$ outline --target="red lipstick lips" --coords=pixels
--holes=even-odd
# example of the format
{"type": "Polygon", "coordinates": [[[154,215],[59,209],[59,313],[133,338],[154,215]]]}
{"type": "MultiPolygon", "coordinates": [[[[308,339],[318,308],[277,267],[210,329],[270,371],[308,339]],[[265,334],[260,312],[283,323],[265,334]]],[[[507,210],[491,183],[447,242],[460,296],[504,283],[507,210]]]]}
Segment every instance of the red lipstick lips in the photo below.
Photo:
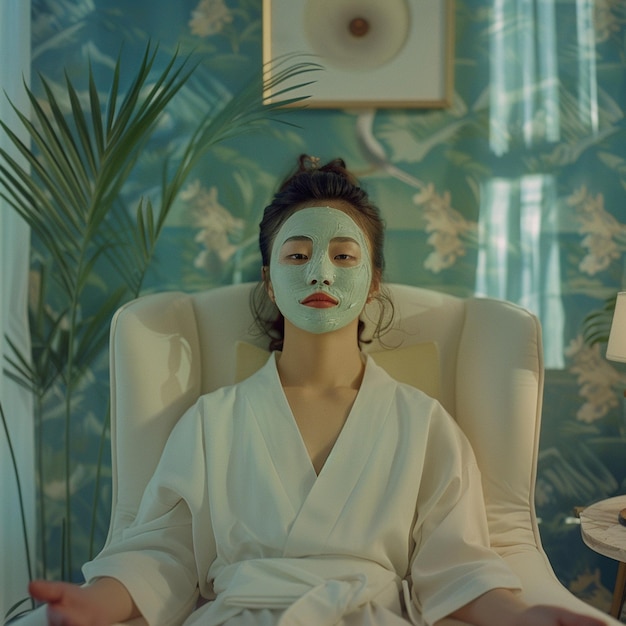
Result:
{"type": "Polygon", "coordinates": [[[317,292],[307,297],[300,302],[303,305],[308,306],[314,308],[329,308],[337,305],[338,301],[327,294],[322,292],[317,292]]]}

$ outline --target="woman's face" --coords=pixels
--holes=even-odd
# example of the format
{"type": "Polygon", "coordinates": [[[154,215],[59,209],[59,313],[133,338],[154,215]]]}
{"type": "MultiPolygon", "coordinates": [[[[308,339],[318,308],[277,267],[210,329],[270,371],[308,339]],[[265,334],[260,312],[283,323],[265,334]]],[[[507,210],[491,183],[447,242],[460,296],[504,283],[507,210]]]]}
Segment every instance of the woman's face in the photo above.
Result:
{"type": "Polygon", "coordinates": [[[270,288],[278,308],[286,319],[297,327],[309,332],[319,334],[342,328],[358,318],[369,296],[372,283],[372,267],[366,236],[349,215],[343,211],[329,207],[308,207],[297,211],[287,219],[278,232],[273,242],[269,268],[270,288]]]}

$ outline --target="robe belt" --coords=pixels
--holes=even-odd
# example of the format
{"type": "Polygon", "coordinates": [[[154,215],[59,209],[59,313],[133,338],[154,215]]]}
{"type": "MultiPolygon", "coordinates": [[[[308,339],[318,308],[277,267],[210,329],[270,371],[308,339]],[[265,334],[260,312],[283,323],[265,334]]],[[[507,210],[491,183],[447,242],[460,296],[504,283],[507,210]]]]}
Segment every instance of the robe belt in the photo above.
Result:
{"type": "Polygon", "coordinates": [[[332,626],[349,612],[371,601],[377,596],[397,599],[401,581],[395,573],[374,562],[347,558],[307,558],[306,559],[290,558],[267,558],[248,560],[226,566],[215,579],[214,587],[218,595],[217,601],[228,607],[244,609],[285,609],[278,626],[311,626],[311,616],[314,616],[316,626],[332,626]]]}

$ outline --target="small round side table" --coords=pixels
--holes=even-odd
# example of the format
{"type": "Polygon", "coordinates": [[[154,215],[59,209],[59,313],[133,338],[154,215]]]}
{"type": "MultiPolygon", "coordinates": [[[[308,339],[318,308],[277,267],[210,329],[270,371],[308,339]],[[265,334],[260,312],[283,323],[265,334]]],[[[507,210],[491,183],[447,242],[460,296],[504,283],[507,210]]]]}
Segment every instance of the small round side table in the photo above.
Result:
{"type": "Polygon", "coordinates": [[[626,527],[618,523],[618,514],[620,510],[626,508],[626,495],[600,501],[583,509],[580,516],[582,538],[586,545],[598,553],[613,559],[619,561],[617,576],[610,613],[614,617],[619,619],[626,596],[626,527]]]}

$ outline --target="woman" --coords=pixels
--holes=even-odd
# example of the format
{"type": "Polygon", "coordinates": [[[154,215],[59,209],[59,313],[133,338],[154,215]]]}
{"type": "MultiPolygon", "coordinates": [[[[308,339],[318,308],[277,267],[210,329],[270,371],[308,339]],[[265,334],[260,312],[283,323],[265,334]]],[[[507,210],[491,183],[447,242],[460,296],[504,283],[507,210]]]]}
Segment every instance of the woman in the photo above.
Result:
{"type": "Polygon", "coordinates": [[[262,320],[272,339],[273,354],[262,369],[244,382],[206,395],[177,423],[143,499],[136,521],[118,544],[109,547],[83,569],[89,586],[39,582],[31,584],[32,596],[48,603],[49,623],[73,625],[110,624],[143,614],[150,624],[189,624],[244,626],[342,626],[432,624],[447,616],[483,626],[598,626],[603,622],[553,607],[528,607],[514,594],[520,582],[489,546],[479,475],[471,448],[451,417],[433,400],[414,388],[396,383],[360,351],[364,328],[359,317],[369,299],[381,299],[383,226],[378,212],[339,159],[320,168],[313,158],[301,157],[298,171],[285,182],[264,213],[259,234],[263,265],[263,292],[280,311],[276,319],[262,320]],[[198,606],[198,593],[206,602],[198,606]]]}

